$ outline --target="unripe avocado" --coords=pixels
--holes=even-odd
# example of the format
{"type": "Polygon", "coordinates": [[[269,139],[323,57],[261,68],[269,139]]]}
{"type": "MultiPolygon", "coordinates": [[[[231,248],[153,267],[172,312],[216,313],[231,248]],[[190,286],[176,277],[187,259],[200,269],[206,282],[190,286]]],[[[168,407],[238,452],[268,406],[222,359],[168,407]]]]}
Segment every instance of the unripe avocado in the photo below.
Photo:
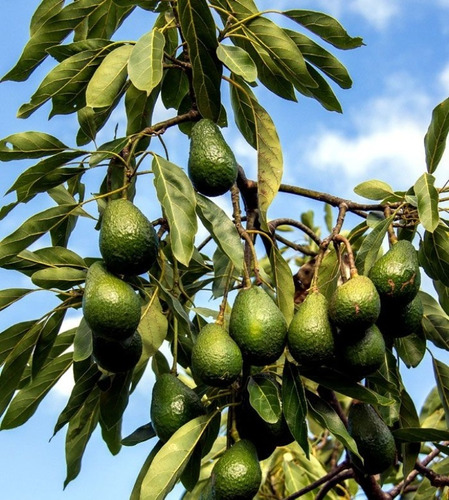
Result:
{"type": "Polygon", "coordinates": [[[96,261],[90,267],[87,273],[82,305],[84,317],[94,334],[110,340],[119,341],[123,340],[134,334],[140,321],[141,311],[141,301],[130,285],[113,274],[109,272],[101,261],[96,261]]]}
{"type": "Polygon", "coordinates": [[[292,320],[288,329],[287,341],[290,353],[299,364],[306,366],[317,366],[330,362],[333,358],[335,350],[334,331],[328,317],[328,303],[326,297],[319,292],[315,291],[308,294],[305,300],[299,307],[292,320]]]}
{"type": "Polygon", "coordinates": [[[359,335],[350,340],[346,337],[342,339],[338,342],[337,353],[335,364],[336,368],[345,373],[350,377],[357,380],[361,380],[379,369],[384,362],[386,350],[385,342],[382,333],[376,325],[371,325],[361,336],[359,335]]]}
{"type": "Polygon", "coordinates": [[[93,354],[94,358],[100,367],[110,372],[116,373],[128,371],[134,368],[141,356],[143,348],[141,335],[136,331],[132,336],[122,341],[110,341],[93,334],[93,354]]]}
{"type": "Polygon", "coordinates": [[[236,180],[238,172],[238,164],[232,151],[224,139],[219,128],[214,122],[209,119],[202,119],[193,126],[191,132],[191,138],[188,165],[188,174],[191,181],[196,190],[202,194],[208,196],[217,196],[225,193],[232,187],[236,180]]]}
{"type": "Polygon", "coordinates": [[[118,199],[109,201],[103,213],[99,239],[100,252],[108,269],[116,274],[131,275],[137,275],[148,271],[156,260],[158,249],[158,239],[154,227],[144,214],[131,202],[125,199],[118,199]]]}
{"type": "Polygon", "coordinates": [[[212,471],[212,484],[213,498],[216,500],[252,500],[257,493],[260,487],[262,479],[262,473],[260,465],[254,445],[248,440],[242,439],[229,448],[224,453],[216,463],[212,471]]]}
{"type": "Polygon", "coordinates": [[[152,425],[157,435],[162,441],[166,442],[178,429],[191,420],[204,414],[205,408],[197,394],[174,375],[170,373],[165,373],[158,377],[153,387],[150,412],[152,425]]]}
{"type": "Polygon", "coordinates": [[[336,288],[330,300],[329,307],[329,315],[333,324],[344,331],[351,332],[363,331],[370,326],[373,325],[379,316],[381,303],[379,295],[372,281],[368,277],[357,275],[336,288]]]}
{"type": "Polygon", "coordinates": [[[420,334],[422,328],[423,306],[419,293],[412,301],[407,304],[398,306],[390,305],[387,303],[382,305],[381,312],[377,324],[384,335],[390,338],[398,338],[410,335],[414,333],[420,334]]]}
{"type": "Polygon", "coordinates": [[[265,290],[257,286],[241,289],[237,295],[230,315],[229,328],[230,335],[241,349],[244,361],[254,365],[265,365],[276,361],[282,354],[286,341],[287,325],[283,314],[265,290]]]}
{"type": "Polygon", "coordinates": [[[383,472],[395,463],[396,457],[396,447],[394,438],[390,430],[373,407],[368,404],[362,403],[352,404],[348,414],[348,432],[356,442],[360,454],[364,460],[363,470],[369,474],[377,474],[383,472]]]}
{"type": "Polygon", "coordinates": [[[224,387],[229,385],[237,379],[242,369],[243,363],[241,351],[238,346],[223,327],[217,324],[212,323],[204,326],[201,330],[192,349],[191,360],[191,367],[194,376],[204,383],[214,387],[224,387]]]}
{"type": "Polygon", "coordinates": [[[376,287],[382,301],[389,304],[394,305],[406,304],[412,301],[419,291],[421,280],[417,253],[412,243],[407,240],[400,240],[394,244],[385,254],[376,261],[369,272],[369,276],[376,287]]]}

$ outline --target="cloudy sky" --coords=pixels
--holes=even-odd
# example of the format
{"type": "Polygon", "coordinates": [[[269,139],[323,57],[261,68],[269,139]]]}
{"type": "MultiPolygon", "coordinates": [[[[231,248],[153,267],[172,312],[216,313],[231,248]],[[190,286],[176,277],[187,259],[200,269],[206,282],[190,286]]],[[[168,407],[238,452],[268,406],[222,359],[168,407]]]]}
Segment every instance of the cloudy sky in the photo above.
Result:
{"type": "MultiPolygon", "coordinates": [[[[366,45],[354,51],[338,52],[330,48],[346,65],[353,79],[353,88],[346,91],[335,89],[344,109],[344,114],[328,113],[314,101],[299,96],[299,103],[283,102],[260,93],[261,101],[275,120],[284,150],[285,167],[284,182],[357,199],[352,190],[354,185],[369,179],[379,179],[389,183],[396,189],[408,189],[425,170],[423,141],[433,108],[449,95],[449,0],[318,0],[312,1],[278,0],[274,5],[278,8],[311,8],[335,15],[351,35],[362,37],[366,45]]],[[[65,474],[63,430],[49,443],[57,416],[65,404],[71,382],[68,377],[63,384],[59,384],[29,423],[18,430],[0,432],[0,491],[7,500],[71,500],[103,498],[122,500],[127,498],[139,469],[153,443],[123,450],[119,456],[112,458],[96,433],[86,452],[80,476],[61,493],[65,474]]],[[[28,120],[16,120],[15,115],[19,106],[27,100],[49,68],[45,64],[29,82],[21,84],[8,82],[0,84],[0,137],[24,130],[48,131],[71,144],[76,125],[66,117],[56,117],[47,123],[48,108],[43,107],[28,120]]],[[[0,9],[0,41],[2,48],[0,71],[2,76],[16,61],[27,39],[29,19],[39,2],[27,0],[4,1],[0,9]]],[[[131,400],[124,426],[125,434],[148,421],[151,380],[146,378],[131,400]]],[[[239,161],[252,177],[255,171],[255,154],[238,134],[230,119],[230,127],[224,132],[239,161]]],[[[288,205],[288,216],[297,217],[305,210],[314,209],[320,218],[322,206],[287,195],[281,195],[272,208],[271,217],[283,215],[288,205]]],[[[433,378],[427,362],[406,376],[407,386],[420,406],[433,378]]],[[[45,312],[45,298],[12,307],[0,315],[0,331],[19,319],[37,317],[38,313],[30,310],[29,304],[45,312]]],[[[173,161],[184,168],[188,143],[173,130],[165,136],[173,161]]],[[[42,202],[36,200],[24,209],[19,208],[0,224],[0,237],[6,236],[42,202]]],[[[19,174],[18,167],[10,163],[1,165],[0,190],[3,194],[19,174]]],[[[147,14],[143,13],[134,21],[133,30],[122,31],[123,38],[136,39],[150,27],[147,14]]],[[[0,270],[2,288],[29,285],[16,276],[0,270]]],[[[73,249],[84,256],[97,254],[98,249],[85,241],[77,241],[73,249]]],[[[445,156],[437,172],[438,181],[445,181],[449,175],[449,155],[445,156]]],[[[122,110],[112,116],[120,130],[124,127],[122,110]]],[[[155,122],[170,115],[158,105],[155,122]]],[[[259,0],[260,9],[273,8],[273,2],[259,0]]],[[[225,197],[219,201],[223,207],[229,207],[229,200],[225,197]]],[[[110,140],[110,131],[106,131],[100,141],[110,140]]],[[[438,353],[441,360],[449,362],[446,353],[438,353]]],[[[145,196],[140,192],[138,200],[145,204],[145,196]]],[[[74,325],[80,319],[75,316],[70,320],[74,325]]],[[[10,196],[4,198],[5,203],[14,199],[10,196]]],[[[179,498],[178,491],[171,498],[179,498]]]]}

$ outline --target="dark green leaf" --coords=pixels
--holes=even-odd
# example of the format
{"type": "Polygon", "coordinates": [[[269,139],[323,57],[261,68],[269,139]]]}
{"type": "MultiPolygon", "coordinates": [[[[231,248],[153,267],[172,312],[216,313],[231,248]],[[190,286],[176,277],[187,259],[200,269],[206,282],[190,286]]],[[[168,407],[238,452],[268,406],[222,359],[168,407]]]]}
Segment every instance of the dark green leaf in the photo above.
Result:
{"type": "Polygon", "coordinates": [[[117,29],[128,15],[130,14],[135,7],[125,6],[118,6],[111,0],[97,0],[98,8],[94,10],[86,21],[87,26],[85,26],[85,36],[88,38],[101,38],[110,39],[117,29]]]}
{"type": "Polygon", "coordinates": [[[225,253],[218,246],[213,255],[213,259],[214,279],[212,285],[212,294],[214,298],[222,297],[228,283],[231,290],[235,281],[235,275],[230,276],[234,270],[234,266],[225,253]]]}
{"type": "Polygon", "coordinates": [[[129,398],[129,389],[132,373],[130,371],[122,373],[117,373],[112,377],[111,384],[106,391],[101,391],[100,402],[100,416],[102,423],[107,429],[111,429],[119,423],[128,404],[129,398]]]}
{"type": "Polygon", "coordinates": [[[56,61],[60,62],[76,54],[87,51],[100,51],[105,54],[106,54],[120,42],[113,42],[107,39],[100,39],[86,39],[78,40],[74,42],[62,45],[57,45],[50,47],[47,51],[56,61]]]}
{"type": "Polygon", "coordinates": [[[122,444],[125,446],[133,446],[142,443],[157,436],[151,423],[151,422],[142,426],[141,426],[134,431],[128,436],[122,439],[122,444]]]}
{"type": "Polygon", "coordinates": [[[161,91],[162,102],[167,109],[172,108],[177,110],[185,96],[188,94],[188,80],[185,72],[177,68],[170,68],[165,71],[161,91]]]}
{"type": "Polygon", "coordinates": [[[163,60],[164,54],[165,38],[163,34],[159,29],[155,28],[141,37],[137,42],[133,49],[129,59],[128,69],[130,80],[137,89],[144,91],[149,95],[156,86],[161,82],[163,74],[163,60]]]}
{"type": "Polygon", "coordinates": [[[398,441],[414,443],[412,442],[420,442],[445,441],[449,440],[449,430],[441,430],[430,428],[411,427],[409,428],[404,428],[396,429],[392,431],[394,436],[398,441]]]}
{"type": "Polygon", "coordinates": [[[23,159],[29,159],[40,158],[59,153],[65,150],[67,146],[53,136],[45,133],[30,131],[13,134],[1,140],[0,141],[0,161],[9,161],[23,159]]]}
{"type": "MultiPolygon", "coordinates": [[[[137,89],[131,84],[128,88],[125,95],[125,104],[127,119],[127,125],[126,134],[131,135],[140,132],[150,125],[155,105],[160,91],[160,87],[155,88],[148,96],[145,91],[141,91],[137,89]]],[[[147,145],[149,142],[149,138],[145,138],[147,145]]]]}
{"type": "Polygon", "coordinates": [[[45,210],[32,216],[26,221],[16,230],[12,233],[4,238],[0,243],[0,265],[7,263],[20,252],[39,239],[42,235],[56,227],[69,217],[78,207],[78,205],[60,205],[45,210]]]}
{"type": "Polygon", "coordinates": [[[8,307],[12,304],[35,290],[31,289],[15,288],[0,290],[0,311],[8,307]]]}
{"type": "Polygon", "coordinates": [[[196,199],[194,190],[189,179],[183,170],[179,167],[159,156],[155,155],[153,161],[154,181],[158,199],[162,206],[170,228],[170,238],[172,250],[175,258],[183,265],[188,266],[193,253],[195,235],[197,231],[197,220],[195,211],[196,199]]]}
{"type": "Polygon", "coordinates": [[[122,438],[121,432],[122,426],[122,420],[120,419],[115,425],[111,427],[107,427],[104,423],[100,417],[99,421],[101,428],[101,435],[103,440],[106,444],[109,450],[112,455],[117,455],[120,451],[122,446],[121,442],[122,438]]]}
{"type": "Polygon", "coordinates": [[[449,318],[441,308],[437,301],[427,293],[420,291],[419,293],[421,298],[424,310],[424,314],[422,322],[423,329],[427,339],[433,342],[438,347],[442,349],[449,350],[449,318]]]}
{"type": "Polygon", "coordinates": [[[84,270],[77,269],[70,267],[60,267],[56,268],[48,268],[36,271],[31,277],[31,280],[35,285],[45,289],[51,289],[55,288],[61,290],[67,290],[75,286],[84,282],[86,277],[86,274],[84,270]]]}
{"type": "Polygon", "coordinates": [[[87,323],[83,317],[77,329],[74,341],[74,361],[82,361],[88,358],[92,353],[92,333],[87,323]]]}
{"type": "Polygon", "coordinates": [[[433,365],[434,374],[438,390],[442,404],[445,414],[446,420],[446,424],[449,425],[449,368],[447,365],[433,357],[432,359],[433,365]]]}
{"type": "Polygon", "coordinates": [[[326,110],[342,113],[342,108],[332,88],[326,80],[313,66],[306,62],[306,66],[309,73],[313,78],[316,83],[316,87],[301,87],[297,85],[297,90],[304,95],[316,99],[326,110]]]}
{"type": "Polygon", "coordinates": [[[354,192],[360,196],[372,200],[382,200],[385,198],[394,194],[393,190],[390,185],[382,181],[376,180],[369,180],[361,183],[354,187],[354,192]]]}
{"type": "Polygon", "coordinates": [[[433,233],[439,224],[440,220],[438,207],[439,197],[438,191],[434,185],[435,180],[434,176],[428,173],[424,173],[416,182],[414,186],[414,191],[417,197],[419,220],[428,232],[433,233]]]}
{"type": "Polygon", "coordinates": [[[127,69],[130,56],[133,47],[130,45],[123,45],[116,48],[111,52],[107,54],[95,71],[89,81],[86,88],[86,106],[93,108],[99,108],[111,106],[121,91],[126,81],[128,73],[127,69]]]}
{"type": "Polygon", "coordinates": [[[33,36],[45,22],[59,12],[63,6],[65,0],[42,0],[42,1],[35,11],[32,17],[30,25],[30,35],[33,36]]]}
{"type": "Polygon", "coordinates": [[[426,352],[426,338],[422,333],[418,334],[414,333],[414,334],[406,336],[402,338],[395,339],[395,346],[399,356],[408,368],[416,368],[422,360],[426,352]]]}
{"type": "Polygon", "coordinates": [[[5,360],[9,354],[22,338],[31,328],[36,322],[35,320],[30,320],[32,321],[19,322],[11,326],[5,330],[0,333],[0,366],[5,360]]]}
{"type": "MultiPolygon", "coordinates": [[[[413,427],[420,427],[420,420],[413,401],[408,393],[404,389],[401,394],[400,421],[400,425],[402,428],[413,427]]],[[[414,469],[420,450],[420,445],[416,443],[402,443],[401,445],[403,466],[404,470],[404,477],[408,477],[408,474],[414,469]]]]}
{"type": "Polygon", "coordinates": [[[54,359],[49,363],[31,380],[29,384],[19,391],[10,404],[1,424],[1,429],[11,429],[24,424],[34,413],[42,400],[72,364],[72,353],[66,353],[59,357],[54,359]]]}
{"type": "MultiPolygon", "coordinates": [[[[91,155],[89,162],[89,166],[95,166],[104,161],[113,158],[117,158],[119,154],[128,143],[128,137],[122,137],[108,142],[103,144],[98,148],[96,152],[91,155]]],[[[121,169],[125,165],[118,164],[121,169]]]]}
{"type": "Polygon", "coordinates": [[[423,267],[427,275],[433,279],[441,281],[445,286],[449,287],[449,233],[446,227],[441,224],[432,232],[425,231],[424,236],[420,243],[418,256],[419,256],[420,265],[423,267]]]}
{"type": "Polygon", "coordinates": [[[31,252],[25,250],[19,254],[24,260],[28,260],[29,262],[33,262],[43,267],[72,267],[84,269],[86,270],[88,266],[82,257],[81,257],[73,251],[63,247],[57,247],[53,246],[51,247],[46,247],[35,250],[37,251],[31,252]]]}
{"type": "Polygon", "coordinates": [[[283,314],[288,324],[290,324],[294,314],[294,302],[295,288],[291,269],[279,250],[275,245],[272,245],[270,252],[270,260],[275,284],[277,303],[279,308],[283,314]]]}
{"type": "Polygon", "coordinates": [[[308,10],[297,9],[284,11],[283,14],[308,29],[313,33],[317,35],[327,42],[340,49],[351,49],[359,47],[363,45],[363,40],[359,37],[351,37],[337,20],[324,13],[308,10]]]}
{"type": "Polygon", "coordinates": [[[439,302],[442,308],[446,314],[449,314],[449,287],[445,286],[442,282],[438,280],[434,280],[433,284],[436,291],[438,295],[439,302]]]}
{"type": "Polygon", "coordinates": [[[320,270],[318,274],[317,286],[321,293],[329,300],[334,292],[338,284],[338,280],[340,276],[340,271],[338,255],[334,248],[331,247],[324,256],[320,266],[320,270]]]}
{"type": "Polygon", "coordinates": [[[249,395],[249,400],[251,405],[260,416],[264,420],[269,423],[274,424],[279,421],[282,411],[279,391],[277,386],[270,378],[262,376],[254,376],[249,379],[247,388],[249,395]]]}
{"type": "Polygon", "coordinates": [[[427,170],[430,175],[435,171],[443,155],[445,149],[447,137],[449,130],[449,98],[443,101],[434,108],[430,124],[424,139],[427,170]]]}
{"type": "Polygon", "coordinates": [[[186,41],[192,66],[192,82],[199,111],[203,117],[215,121],[219,118],[221,101],[220,91],[222,67],[216,55],[216,50],[218,46],[215,23],[206,0],[178,0],[178,10],[181,29],[186,41]]]}
{"type": "Polygon", "coordinates": [[[283,410],[286,421],[292,435],[304,451],[307,457],[309,457],[308,429],[306,420],[307,412],[307,405],[304,388],[298,368],[292,363],[286,360],[284,365],[282,379],[282,396],[283,410]]]}
{"type": "Polygon", "coordinates": [[[227,215],[221,208],[208,198],[196,193],[196,207],[197,213],[203,224],[209,232],[216,243],[229,258],[232,262],[238,274],[242,273],[243,257],[244,259],[242,242],[234,224],[227,215]]]}

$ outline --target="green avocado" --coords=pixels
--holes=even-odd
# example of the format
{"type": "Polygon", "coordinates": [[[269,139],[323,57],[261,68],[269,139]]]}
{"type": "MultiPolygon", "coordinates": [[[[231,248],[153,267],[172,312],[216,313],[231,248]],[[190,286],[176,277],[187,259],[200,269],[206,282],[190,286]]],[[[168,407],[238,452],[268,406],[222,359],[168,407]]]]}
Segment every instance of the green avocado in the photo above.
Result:
{"type": "Polygon", "coordinates": [[[232,308],[229,324],[229,333],[240,349],[244,360],[250,364],[262,366],[276,361],[282,354],[286,343],[287,325],[283,314],[265,290],[257,286],[241,289],[237,295],[232,308]]]}
{"type": "Polygon", "coordinates": [[[369,272],[369,276],[373,282],[379,294],[382,301],[391,305],[402,305],[411,302],[418,293],[421,281],[417,252],[412,243],[407,240],[400,240],[394,244],[385,254],[376,261],[369,272]]]}
{"type": "Polygon", "coordinates": [[[192,350],[191,359],[192,374],[202,382],[213,387],[226,387],[236,380],[242,369],[243,363],[241,351],[238,346],[223,327],[217,324],[211,323],[204,326],[199,333],[192,350]]]}
{"type": "Polygon", "coordinates": [[[325,296],[319,292],[315,291],[308,294],[305,300],[299,307],[292,320],[288,329],[287,342],[290,353],[293,357],[300,365],[313,367],[328,363],[333,359],[335,349],[334,330],[329,320],[328,313],[328,302],[325,296]]]}
{"type": "Polygon", "coordinates": [[[383,472],[395,463],[396,457],[396,447],[393,435],[388,427],[371,405],[363,403],[356,403],[351,406],[348,415],[348,432],[352,436],[356,443],[360,454],[364,460],[363,470],[369,474],[377,474],[383,472]]]}
{"type": "Polygon", "coordinates": [[[368,277],[364,276],[356,275],[341,285],[337,287],[330,300],[329,307],[329,316],[333,324],[344,331],[350,332],[357,331],[363,331],[370,326],[375,323],[379,315],[381,304],[379,295],[373,283],[368,277]]]}
{"type": "Polygon", "coordinates": [[[216,500],[252,500],[257,493],[260,487],[262,479],[262,473],[256,450],[252,442],[248,440],[242,439],[226,450],[216,463],[212,471],[212,497],[216,500]]]}
{"type": "Polygon", "coordinates": [[[134,334],[140,321],[141,311],[141,300],[130,285],[115,275],[108,271],[101,261],[96,261],[90,267],[87,273],[82,305],[84,317],[94,334],[110,340],[119,341],[124,340],[134,334]]]}
{"type": "Polygon", "coordinates": [[[107,267],[113,273],[125,275],[138,275],[148,271],[156,260],[159,245],[156,232],[152,224],[140,210],[131,202],[125,199],[110,200],[103,213],[99,239],[100,252],[107,267]]]}
{"type": "Polygon", "coordinates": [[[384,335],[389,338],[398,338],[407,336],[414,333],[418,334],[422,331],[423,305],[419,293],[412,301],[404,305],[392,306],[387,303],[382,305],[381,312],[377,324],[384,335]]]}
{"type": "Polygon", "coordinates": [[[229,191],[237,179],[238,169],[238,164],[232,151],[224,139],[218,126],[212,121],[208,119],[202,119],[193,126],[191,132],[191,138],[188,162],[188,174],[191,181],[196,190],[200,193],[207,196],[217,196],[229,191]]]}
{"type": "Polygon", "coordinates": [[[93,334],[93,354],[94,358],[100,367],[110,372],[116,373],[129,371],[135,367],[141,356],[143,348],[141,335],[136,331],[132,336],[122,341],[111,341],[93,334]]]}
{"type": "Polygon", "coordinates": [[[191,420],[204,414],[205,408],[197,394],[174,375],[170,373],[165,373],[158,377],[153,387],[150,411],[152,425],[157,435],[162,441],[166,442],[178,429],[191,420]]]}

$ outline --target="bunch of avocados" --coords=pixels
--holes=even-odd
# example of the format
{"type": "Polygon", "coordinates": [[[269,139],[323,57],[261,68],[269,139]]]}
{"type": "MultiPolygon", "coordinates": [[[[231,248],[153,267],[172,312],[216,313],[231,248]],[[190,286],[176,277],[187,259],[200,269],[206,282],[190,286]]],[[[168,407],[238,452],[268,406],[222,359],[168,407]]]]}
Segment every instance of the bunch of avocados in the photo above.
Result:
{"type": "Polygon", "coordinates": [[[86,279],[82,305],[84,318],[92,332],[93,342],[93,356],[99,366],[105,370],[112,373],[125,372],[134,368],[142,353],[142,339],[137,330],[141,315],[141,300],[127,280],[125,279],[146,272],[151,268],[157,258],[158,240],[154,227],[142,212],[132,202],[125,199],[113,199],[108,202],[102,216],[99,243],[102,260],[95,261],[89,268],[86,279]]]}

